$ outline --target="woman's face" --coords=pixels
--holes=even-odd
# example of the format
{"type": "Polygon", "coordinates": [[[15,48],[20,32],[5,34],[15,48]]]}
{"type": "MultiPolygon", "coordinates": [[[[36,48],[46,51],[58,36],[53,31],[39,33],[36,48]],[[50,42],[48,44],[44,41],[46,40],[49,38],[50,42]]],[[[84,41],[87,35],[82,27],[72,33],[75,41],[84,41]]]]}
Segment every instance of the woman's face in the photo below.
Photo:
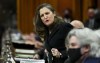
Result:
{"type": "Polygon", "coordinates": [[[81,51],[80,46],[78,42],[78,40],[76,36],[71,36],[69,40],[69,45],[68,54],[70,58],[70,61],[73,63],[74,63],[78,60],[79,60],[82,55],[81,56],[81,51]]]}
{"type": "Polygon", "coordinates": [[[44,7],[40,9],[40,17],[42,21],[46,26],[50,26],[54,21],[55,13],[52,12],[52,11],[45,7],[44,7]]]}
{"type": "Polygon", "coordinates": [[[80,48],[80,46],[78,42],[78,40],[76,36],[71,36],[69,40],[69,43],[68,48],[80,48]]]}
{"type": "Polygon", "coordinates": [[[83,54],[89,52],[89,46],[86,46],[82,47],[80,45],[76,36],[71,36],[69,40],[68,48],[71,49],[76,49],[81,47],[81,50],[80,48],[81,54],[83,54]]]}

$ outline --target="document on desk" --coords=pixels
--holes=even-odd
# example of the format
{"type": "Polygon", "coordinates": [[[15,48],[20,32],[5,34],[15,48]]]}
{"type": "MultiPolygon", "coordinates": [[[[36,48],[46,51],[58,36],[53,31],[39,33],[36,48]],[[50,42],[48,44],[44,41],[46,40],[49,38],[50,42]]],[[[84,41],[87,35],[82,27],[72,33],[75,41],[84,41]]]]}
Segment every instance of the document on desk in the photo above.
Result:
{"type": "Polygon", "coordinates": [[[21,60],[20,63],[45,63],[45,60],[21,60]]]}

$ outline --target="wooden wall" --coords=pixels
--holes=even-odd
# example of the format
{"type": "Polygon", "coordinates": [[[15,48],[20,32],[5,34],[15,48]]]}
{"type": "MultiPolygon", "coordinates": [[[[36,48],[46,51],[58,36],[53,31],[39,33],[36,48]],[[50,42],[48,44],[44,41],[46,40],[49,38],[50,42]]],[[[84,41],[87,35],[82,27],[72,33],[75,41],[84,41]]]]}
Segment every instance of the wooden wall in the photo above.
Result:
{"type": "Polygon", "coordinates": [[[83,10],[82,13],[82,18],[83,22],[88,18],[87,15],[87,11],[88,7],[91,7],[92,5],[93,0],[83,0],[82,7],[83,7],[82,10],[83,10]]]}
{"type": "Polygon", "coordinates": [[[100,0],[96,1],[99,3],[97,3],[99,10],[100,8],[100,0]]]}
{"type": "Polygon", "coordinates": [[[92,0],[17,0],[17,16],[18,26],[19,30],[23,33],[29,33],[33,31],[34,29],[33,23],[33,19],[35,12],[37,6],[43,3],[50,3],[56,10],[59,14],[59,15],[63,16],[63,13],[64,9],[69,8],[71,9],[73,13],[73,17],[76,19],[82,20],[83,21],[87,18],[86,14],[88,6],[91,6],[92,4],[92,0]]]}
{"type": "Polygon", "coordinates": [[[32,32],[34,27],[33,24],[33,0],[17,0],[17,20],[19,31],[22,33],[28,33],[32,32]]]}

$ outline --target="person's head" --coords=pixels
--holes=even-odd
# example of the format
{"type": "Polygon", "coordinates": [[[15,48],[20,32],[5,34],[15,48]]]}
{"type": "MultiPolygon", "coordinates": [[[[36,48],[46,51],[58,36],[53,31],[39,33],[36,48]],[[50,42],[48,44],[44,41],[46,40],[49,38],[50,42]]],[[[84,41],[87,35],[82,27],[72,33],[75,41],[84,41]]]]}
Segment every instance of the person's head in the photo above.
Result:
{"type": "Polygon", "coordinates": [[[39,24],[40,22],[41,25],[50,26],[54,21],[54,17],[56,16],[54,8],[49,4],[45,3],[42,4],[37,8],[36,13],[36,20],[38,23],[39,24]]]}
{"type": "Polygon", "coordinates": [[[56,23],[62,22],[60,21],[62,20],[63,21],[61,17],[57,15],[57,14],[55,10],[50,4],[44,3],[40,5],[39,5],[36,10],[35,19],[35,23],[36,31],[37,31],[39,35],[40,35],[46,34],[44,32],[49,26],[49,28],[52,27],[52,23],[54,25],[56,23]],[[41,34],[41,33],[42,33],[43,34],[41,34]]]}
{"type": "Polygon", "coordinates": [[[71,20],[72,16],[72,11],[68,8],[67,7],[64,11],[64,18],[70,18],[71,20]]]}
{"type": "Polygon", "coordinates": [[[71,24],[75,27],[73,28],[84,28],[84,24],[80,21],[78,20],[74,20],[69,24],[71,24]]]}
{"type": "Polygon", "coordinates": [[[95,15],[95,9],[91,7],[89,7],[87,13],[89,18],[93,18],[95,15]]]}
{"type": "Polygon", "coordinates": [[[100,52],[100,51],[98,51],[99,49],[100,45],[97,43],[99,43],[99,39],[96,34],[93,34],[95,33],[91,30],[87,28],[82,28],[84,29],[74,29],[70,31],[67,37],[65,43],[66,41],[66,46],[68,46],[68,53],[71,58],[72,59],[74,59],[71,61],[76,61],[82,56],[86,54],[90,55],[88,56],[93,56],[98,57],[99,56],[100,58],[100,54],[97,54],[97,52],[99,52],[100,52]]]}

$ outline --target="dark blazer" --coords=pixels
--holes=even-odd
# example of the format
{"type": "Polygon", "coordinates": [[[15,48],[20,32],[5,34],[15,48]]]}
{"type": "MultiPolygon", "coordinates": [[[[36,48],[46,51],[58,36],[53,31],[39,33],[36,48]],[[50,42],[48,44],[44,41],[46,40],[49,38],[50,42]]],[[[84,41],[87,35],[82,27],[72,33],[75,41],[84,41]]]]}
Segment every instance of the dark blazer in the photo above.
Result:
{"type": "Polygon", "coordinates": [[[100,63],[100,57],[96,58],[97,57],[89,57],[85,58],[86,59],[82,62],[85,63],[100,63]]]}
{"type": "Polygon", "coordinates": [[[100,63],[100,57],[83,57],[85,58],[81,57],[78,61],[74,62],[71,62],[70,58],[66,59],[67,60],[63,63],[100,63]]]}
{"type": "Polygon", "coordinates": [[[96,18],[94,19],[94,23],[92,27],[92,28],[89,27],[89,23],[90,25],[89,20],[88,18],[84,24],[84,26],[89,28],[95,30],[95,29],[99,29],[100,27],[100,18],[96,18]]]}
{"type": "Polygon", "coordinates": [[[57,24],[56,24],[53,28],[51,32],[51,33],[50,35],[48,29],[46,32],[47,37],[45,43],[45,47],[49,53],[48,56],[48,58],[49,62],[47,63],[64,63],[65,59],[67,59],[68,56],[67,55],[65,44],[65,39],[68,33],[73,27],[71,24],[67,23],[63,22],[65,23],[62,22],[57,24]],[[53,57],[51,51],[52,48],[56,48],[61,52],[62,56],[59,58],[53,57]]]}

